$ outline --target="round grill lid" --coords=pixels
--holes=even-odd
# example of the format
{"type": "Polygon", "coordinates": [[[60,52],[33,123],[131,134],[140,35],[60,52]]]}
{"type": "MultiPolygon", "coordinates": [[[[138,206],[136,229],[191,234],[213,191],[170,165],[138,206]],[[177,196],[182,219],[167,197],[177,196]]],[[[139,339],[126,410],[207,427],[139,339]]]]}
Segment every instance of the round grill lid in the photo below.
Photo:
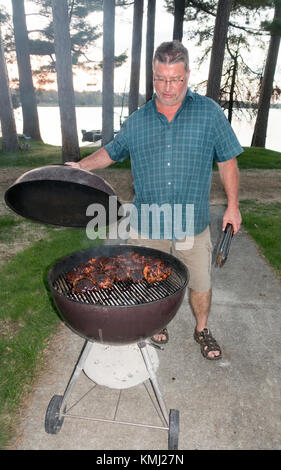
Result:
{"type": "Polygon", "coordinates": [[[9,187],[5,194],[5,200],[7,205],[16,213],[26,218],[46,224],[67,227],[73,227],[82,228],[86,226],[90,220],[99,215],[98,221],[100,226],[114,222],[122,216],[117,216],[115,220],[109,220],[109,207],[113,208],[111,212],[113,216],[118,214],[121,205],[112,187],[102,178],[88,171],[74,168],[66,165],[51,165],[28,171],[19,177],[14,184],[9,187]],[[99,206],[93,206],[86,215],[88,209],[91,204],[99,204],[99,206]]]}

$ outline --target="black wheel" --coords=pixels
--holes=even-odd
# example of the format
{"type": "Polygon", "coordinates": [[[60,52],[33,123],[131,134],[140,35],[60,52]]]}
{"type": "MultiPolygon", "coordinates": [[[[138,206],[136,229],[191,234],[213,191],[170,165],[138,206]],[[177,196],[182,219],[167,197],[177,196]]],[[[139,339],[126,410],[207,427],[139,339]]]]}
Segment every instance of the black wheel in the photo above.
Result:
{"type": "Polygon", "coordinates": [[[54,395],[50,401],[46,412],[45,419],[45,431],[50,434],[57,434],[60,430],[62,426],[64,420],[64,416],[60,417],[59,419],[59,414],[63,398],[63,396],[55,395],[54,395]]]}
{"type": "Polygon", "coordinates": [[[170,409],[169,420],[169,430],[168,445],[168,449],[171,450],[177,450],[178,448],[179,428],[179,411],[174,409],[170,409]]]}

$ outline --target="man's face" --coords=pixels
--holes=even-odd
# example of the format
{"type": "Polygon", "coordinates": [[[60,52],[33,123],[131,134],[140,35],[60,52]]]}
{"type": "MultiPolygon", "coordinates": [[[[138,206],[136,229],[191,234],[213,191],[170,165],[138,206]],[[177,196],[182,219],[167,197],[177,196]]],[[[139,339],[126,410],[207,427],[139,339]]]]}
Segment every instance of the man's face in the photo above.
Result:
{"type": "Polygon", "coordinates": [[[163,105],[170,106],[174,106],[180,104],[183,100],[187,90],[188,84],[189,75],[189,71],[186,72],[183,62],[172,64],[165,64],[160,62],[156,60],[154,66],[154,86],[156,94],[158,99],[163,105]]]}

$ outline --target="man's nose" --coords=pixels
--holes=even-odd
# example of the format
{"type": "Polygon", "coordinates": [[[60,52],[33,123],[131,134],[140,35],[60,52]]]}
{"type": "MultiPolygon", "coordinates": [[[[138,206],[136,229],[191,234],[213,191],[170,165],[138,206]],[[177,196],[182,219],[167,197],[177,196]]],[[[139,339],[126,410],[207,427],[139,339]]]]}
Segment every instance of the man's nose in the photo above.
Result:
{"type": "Polygon", "coordinates": [[[165,80],[165,90],[168,90],[172,87],[171,82],[170,80],[165,80]]]}

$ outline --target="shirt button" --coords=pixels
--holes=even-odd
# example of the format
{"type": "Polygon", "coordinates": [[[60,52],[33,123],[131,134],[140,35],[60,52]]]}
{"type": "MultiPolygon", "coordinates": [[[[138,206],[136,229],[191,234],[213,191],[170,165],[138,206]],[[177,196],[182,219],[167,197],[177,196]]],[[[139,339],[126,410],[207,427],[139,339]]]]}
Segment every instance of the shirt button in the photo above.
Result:
{"type": "Polygon", "coordinates": [[[171,145],[167,145],[168,148],[171,148],[171,145]]]}
{"type": "Polygon", "coordinates": [[[168,182],[168,185],[171,185],[171,182],[168,182]]]}
{"type": "Polygon", "coordinates": [[[170,166],[170,162],[168,162],[167,165],[170,166]]]}

